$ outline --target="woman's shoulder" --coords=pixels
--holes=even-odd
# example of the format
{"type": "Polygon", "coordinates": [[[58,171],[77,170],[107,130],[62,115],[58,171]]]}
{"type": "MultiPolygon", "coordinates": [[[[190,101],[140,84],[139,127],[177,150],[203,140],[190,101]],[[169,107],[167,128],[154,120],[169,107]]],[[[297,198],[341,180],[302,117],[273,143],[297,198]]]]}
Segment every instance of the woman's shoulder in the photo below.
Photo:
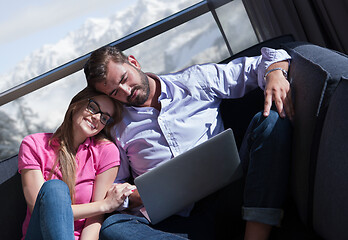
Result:
{"type": "Polygon", "coordinates": [[[36,133],[27,136],[24,138],[21,144],[18,155],[18,159],[19,169],[22,169],[30,166],[35,168],[43,163],[46,159],[50,159],[55,153],[49,145],[49,140],[52,134],[48,133],[36,133]]]}
{"type": "Polygon", "coordinates": [[[50,146],[49,142],[51,137],[54,134],[52,133],[35,133],[27,136],[22,140],[20,148],[20,151],[26,151],[29,149],[31,149],[37,151],[51,151],[52,149],[50,146]]]}
{"type": "Polygon", "coordinates": [[[108,169],[108,168],[120,165],[120,159],[119,150],[114,142],[104,139],[92,139],[90,147],[90,150],[93,151],[93,155],[96,162],[96,165],[98,169],[97,172],[98,174],[108,169]]]}
{"type": "Polygon", "coordinates": [[[26,135],[28,136],[24,137],[23,142],[40,142],[38,143],[42,142],[45,143],[49,141],[49,140],[53,134],[54,133],[33,133],[35,134],[26,135]]]}

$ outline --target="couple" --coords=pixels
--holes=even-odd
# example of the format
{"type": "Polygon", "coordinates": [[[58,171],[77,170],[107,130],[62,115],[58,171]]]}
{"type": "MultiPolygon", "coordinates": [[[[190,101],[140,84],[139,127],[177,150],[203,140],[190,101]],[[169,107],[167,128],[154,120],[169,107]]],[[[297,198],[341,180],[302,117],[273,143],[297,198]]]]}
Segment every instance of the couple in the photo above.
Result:
{"type": "MultiPolygon", "coordinates": [[[[244,184],[243,217],[246,222],[244,239],[267,239],[273,226],[279,225],[282,217],[282,205],[286,193],[289,170],[291,128],[285,114],[290,118],[293,114],[289,84],[286,78],[290,57],[285,51],[262,48],[262,56],[236,59],[226,65],[212,64],[196,65],[173,74],[158,76],[142,72],[139,62],[132,56],[126,56],[115,47],[104,47],[93,52],[84,69],[89,87],[83,90],[72,99],[63,122],[54,134],[34,134],[23,139],[19,154],[19,170],[22,174],[23,190],[29,209],[22,229],[26,239],[75,239],[97,239],[100,231],[100,239],[180,239],[184,238],[215,239],[214,212],[219,211],[229,215],[229,203],[239,198],[226,188],[199,202],[183,216],[174,216],[157,225],[150,225],[144,217],[125,214],[113,214],[104,221],[104,214],[125,208],[134,210],[141,205],[141,199],[135,187],[127,183],[129,179],[137,177],[162,162],[168,160],[215,135],[224,129],[218,109],[221,99],[241,97],[258,86],[265,90],[264,112],[254,116],[246,135],[240,153],[245,171],[244,184]],[[272,101],[276,105],[278,113],[271,111],[272,101]],[[113,185],[115,177],[118,184],[113,185]]],[[[227,228],[233,229],[233,224],[224,219],[227,228]]]]}

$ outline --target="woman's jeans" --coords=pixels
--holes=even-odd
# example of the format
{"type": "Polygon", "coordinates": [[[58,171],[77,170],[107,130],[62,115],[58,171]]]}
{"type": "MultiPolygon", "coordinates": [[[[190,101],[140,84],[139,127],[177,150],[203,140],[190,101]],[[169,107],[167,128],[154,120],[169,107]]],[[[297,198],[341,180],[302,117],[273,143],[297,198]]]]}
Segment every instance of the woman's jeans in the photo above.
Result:
{"type": "Polygon", "coordinates": [[[262,113],[258,113],[252,120],[246,133],[240,151],[240,155],[244,177],[232,183],[228,186],[205,198],[196,203],[189,217],[173,216],[155,225],[149,225],[146,219],[124,214],[114,214],[105,221],[101,230],[101,239],[170,239],[179,237],[174,235],[166,236],[161,232],[154,230],[155,229],[176,234],[193,239],[228,239],[243,233],[243,224],[240,220],[241,216],[245,221],[254,221],[272,225],[279,225],[282,218],[282,207],[287,194],[291,154],[291,142],[292,128],[289,120],[280,118],[277,112],[271,111],[267,118],[263,117],[262,113]]]}
{"type": "Polygon", "coordinates": [[[74,222],[69,189],[63,181],[57,180],[50,180],[45,182],[39,191],[26,234],[25,239],[28,240],[48,240],[52,239],[59,240],[74,240],[74,222]]]}

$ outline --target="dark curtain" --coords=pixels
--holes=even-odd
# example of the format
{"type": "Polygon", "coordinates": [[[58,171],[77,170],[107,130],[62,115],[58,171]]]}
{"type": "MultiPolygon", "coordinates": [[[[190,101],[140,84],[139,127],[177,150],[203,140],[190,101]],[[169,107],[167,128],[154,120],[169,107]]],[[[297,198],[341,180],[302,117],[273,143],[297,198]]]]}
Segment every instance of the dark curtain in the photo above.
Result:
{"type": "Polygon", "coordinates": [[[325,47],[337,50],[344,53],[348,54],[348,0],[243,0],[250,18],[252,22],[257,35],[261,41],[285,34],[292,34],[296,40],[303,41],[307,41],[325,47]]]}

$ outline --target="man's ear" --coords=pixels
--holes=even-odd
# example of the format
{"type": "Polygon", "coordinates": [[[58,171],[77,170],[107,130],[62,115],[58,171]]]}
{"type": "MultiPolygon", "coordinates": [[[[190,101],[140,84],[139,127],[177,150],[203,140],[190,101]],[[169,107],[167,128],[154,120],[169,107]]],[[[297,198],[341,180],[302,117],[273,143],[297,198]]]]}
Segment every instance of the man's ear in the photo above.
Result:
{"type": "Polygon", "coordinates": [[[133,55],[129,55],[128,58],[128,62],[132,65],[140,70],[141,68],[140,64],[139,63],[133,55]]]}

